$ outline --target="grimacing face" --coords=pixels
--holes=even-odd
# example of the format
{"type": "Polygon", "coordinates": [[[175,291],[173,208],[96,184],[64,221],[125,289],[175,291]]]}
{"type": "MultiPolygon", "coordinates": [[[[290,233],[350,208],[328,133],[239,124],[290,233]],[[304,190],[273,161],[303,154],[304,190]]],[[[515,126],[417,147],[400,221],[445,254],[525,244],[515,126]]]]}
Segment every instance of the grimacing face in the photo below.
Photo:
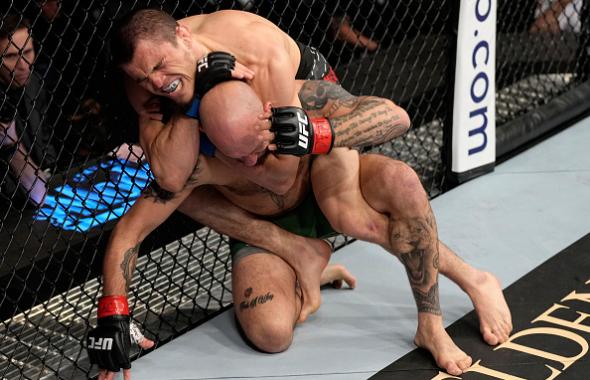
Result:
{"type": "Polygon", "coordinates": [[[185,41],[178,37],[176,46],[169,42],[140,40],[130,63],[122,65],[124,72],[143,88],[152,94],[169,98],[178,104],[186,105],[192,100],[194,92],[196,65],[196,59],[185,41]]]}
{"type": "Polygon", "coordinates": [[[31,66],[35,58],[35,54],[32,39],[27,28],[20,28],[9,38],[4,38],[0,39],[0,53],[1,57],[0,72],[0,81],[6,86],[17,87],[23,87],[27,82],[31,72],[31,66]]]}

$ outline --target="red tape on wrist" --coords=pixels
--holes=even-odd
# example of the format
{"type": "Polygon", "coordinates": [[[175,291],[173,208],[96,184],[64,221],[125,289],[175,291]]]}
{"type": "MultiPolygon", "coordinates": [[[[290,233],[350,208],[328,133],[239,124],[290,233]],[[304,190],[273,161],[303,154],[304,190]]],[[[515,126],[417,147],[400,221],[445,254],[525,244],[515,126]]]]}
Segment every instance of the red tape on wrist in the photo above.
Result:
{"type": "Polygon", "coordinates": [[[114,315],[129,315],[129,311],[127,298],[124,296],[104,296],[99,299],[97,316],[100,318],[106,317],[114,315]]]}
{"type": "Polygon", "coordinates": [[[334,140],[334,131],[332,126],[327,118],[319,117],[321,118],[311,118],[311,122],[314,130],[314,141],[313,145],[312,154],[326,154],[330,152],[333,146],[334,140]]]}

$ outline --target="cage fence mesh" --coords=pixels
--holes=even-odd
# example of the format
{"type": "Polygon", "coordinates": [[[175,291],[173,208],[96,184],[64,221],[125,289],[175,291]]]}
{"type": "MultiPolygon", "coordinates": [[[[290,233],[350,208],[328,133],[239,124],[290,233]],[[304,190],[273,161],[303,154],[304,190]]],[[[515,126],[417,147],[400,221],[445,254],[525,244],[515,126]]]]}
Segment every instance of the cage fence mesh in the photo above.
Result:
{"type": "MultiPolygon", "coordinates": [[[[6,0],[0,8],[0,30],[13,30],[1,35],[0,102],[0,167],[0,377],[7,379],[87,378],[96,374],[90,367],[82,342],[87,330],[96,323],[96,301],[101,291],[100,274],[105,245],[116,222],[151,180],[149,167],[124,158],[136,158],[124,144],[137,142],[137,118],[123,95],[120,74],[109,71],[107,37],[114,21],[132,9],[147,7],[161,8],[178,18],[225,9],[250,11],[270,20],[296,40],[319,48],[334,68],[344,88],[353,94],[381,96],[392,100],[409,112],[413,128],[399,139],[369,149],[407,162],[416,170],[431,197],[444,191],[446,164],[443,159],[444,131],[450,119],[456,1],[323,0],[157,1],[6,0]],[[30,34],[14,32],[15,25],[29,24],[30,34]],[[111,154],[120,145],[119,156],[111,154]]],[[[163,344],[231,305],[231,264],[226,237],[176,214],[143,242],[130,294],[133,318],[149,335],[163,344]]],[[[497,74],[497,128],[537,108],[586,81],[587,12],[582,0],[539,1],[500,1],[498,5],[497,74]]],[[[347,237],[334,238],[337,248],[348,243],[347,237]]]]}

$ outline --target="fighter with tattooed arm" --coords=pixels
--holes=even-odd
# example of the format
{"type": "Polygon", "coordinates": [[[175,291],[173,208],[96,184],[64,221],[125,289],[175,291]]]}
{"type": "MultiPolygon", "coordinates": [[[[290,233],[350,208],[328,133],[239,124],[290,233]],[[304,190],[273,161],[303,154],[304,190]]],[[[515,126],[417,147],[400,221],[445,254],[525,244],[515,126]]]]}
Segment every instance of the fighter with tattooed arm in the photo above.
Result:
{"type": "MultiPolygon", "coordinates": [[[[404,164],[378,155],[359,156],[356,152],[340,148],[326,156],[304,157],[294,187],[284,195],[272,194],[240,176],[240,171],[227,166],[215,158],[200,156],[196,181],[191,180],[183,191],[165,202],[153,200],[151,193],[143,196],[121,220],[113,233],[105,261],[105,294],[123,294],[131,273],[123,254],[127,251],[132,257],[138,243],[176,208],[197,220],[215,220],[220,231],[238,221],[247,221],[252,224],[232,225],[236,229],[246,230],[255,236],[263,235],[257,243],[244,244],[232,243],[234,261],[232,290],[238,319],[247,336],[257,348],[269,352],[282,351],[288,347],[292,338],[294,323],[301,311],[301,296],[296,285],[296,277],[291,267],[265,248],[281,226],[296,232],[322,237],[332,232],[329,223],[338,231],[381,244],[401,259],[407,269],[419,312],[419,323],[415,343],[432,351],[438,364],[450,373],[457,374],[470,365],[471,359],[455,346],[443,328],[438,300],[438,270],[461,286],[471,298],[479,315],[484,338],[490,345],[506,340],[511,328],[509,314],[497,280],[492,275],[469,266],[436,239],[436,225],[425,194],[414,172],[404,164]],[[249,212],[235,208],[219,209],[219,193],[207,186],[196,187],[196,182],[216,184],[215,188],[233,202],[244,209],[271,215],[281,213],[280,217],[272,219],[270,231],[262,225],[268,221],[248,220],[249,212]],[[272,301],[256,308],[242,308],[252,290],[273,296],[272,301]],[[315,198],[306,190],[311,182],[315,198]],[[323,213],[318,213],[316,199],[323,213]],[[302,222],[293,224],[294,219],[302,222]]],[[[242,82],[228,82],[216,87],[203,100],[203,120],[205,124],[239,137],[244,141],[253,141],[259,132],[253,122],[262,110],[249,107],[258,100],[242,82]],[[237,127],[216,116],[225,114],[232,109],[242,121],[237,127]]],[[[326,82],[307,81],[299,93],[321,93],[346,95],[342,89],[326,82]]],[[[332,98],[320,110],[307,103],[303,106],[312,116],[336,107],[341,113],[348,110],[332,98]]],[[[331,251],[323,241],[314,240],[312,244],[327,257],[331,251]]],[[[119,363],[102,368],[119,368],[124,362],[119,363]]]]}
{"type": "MultiPolygon", "coordinates": [[[[232,74],[235,78],[246,79],[262,100],[276,106],[300,106],[294,78],[336,80],[333,72],[325,59],[317,50],[297,43],[268,20],[247,12],[225,11],[190,17],[176,21],[169,14],[156,10],[139,10],[122,19],[113,34],[111,45],[115,64],[124,71],[129,99],[140,116],[140,142],[160,187],[175,194],[182,189],[196,166],[199,151],[211,152],[211,144],[204,144],[205,136],[199,134],[197,121],[193,117],[199,112],[188,112],[203,87],[203,76],[197,72],[199,68],[208,67],[202,59],[219,50],[231,53],[241,65],[236,64],[232,74]],[[165,125],[162,121],[163,108],[168,110],[171,101],[179,107],[165,125]]],[[[358,146],[381,143],[393,139],[406,131],[410,122],[407,113],[388,99],[361,96],[350,116],[332,117],[329,122],[334,130],[334,146],[358,146]]],[[[241,173],[257,184],[277,194],[283,194],[294,185],[300,157],[282,154],[268,156],[260,166],[245,161],[241,173]]],[[[289,250],[275,248],[275,253],[292,266],[297,274],[304,297],[302,320],[320,306],[319,282],[324,260],[310,249],[295,253],[289,250]]],[[[258,124],[261,132],[256,150],[262,153],[274,137],[269,128],[268,114],[263,114],[258,124]]],[[[319,136],[331,135],[326,121],[320,119],[317,128],[319,136]]],[[[222,159],[226,156],[237,158],[231,151],[221,149],[216,152],[216,157],[222,159]]],[[[203,224],[211,225],[214,220],[203,224]]],[[[221,59],[222,66],[227,61],[221,59]]]]}
{"type": "MultiPolygon", "coordinates": [[[[140,39],[131,60],[131,67],[122,66],[129,76],[142,64],[146,75],[137,82],[163,83],[157,90],[143,91],[133,84],[129,90],[141,118],[142,144],[151,162],[161,162],[155,172],[159,183],[179,185],[159,179],[163,167],[174,168],[177,154],[196,155],[180,190],[164,203],[152,203],[147,195],[142,197],[118,225],[109,246],[104,268],[106,301],[103,310],[118,312],[107,316],[125,316],[125,282],[121,264],[128,263],[125,274],[134,263],[133,247],[176,208],[221,232],[237,238],[246,237],[250,245],[236,248],[241,255],[236,261],[244,273],[285,273],[261,288],[275,287],[291,307],[282,308],[293,316],[283,318],[284,323],[271,331],[260,330],[269,326],[257,322],[264,318],[263,308],[259,314],[239,311],[237,315],[248,337],[261,349],[272,352],[286,349],[292,337],[293,321],[314,310],[305,307],[319,287],[309,287],[309,283],[317,284],[331,250],[320,240],[307,240],[289,235],[277,227],[262,235],[255,227],[267,222],[254,219],[247,209],[268,215],[282,213],[298,204],[314,210],[314,200],[306,195],[310,177],[318,203],[331,224],[339,231],[382,244],[406,264],[419,311],[419,322],[416,343],[430,350],[440,365],[451,373],[458,373],[470,364],[470,358],[456,347],[443,329],[438,302],[438,269],[458,283],[471,297],[479,313],[485,340],[492,344],[505,340],[511,328],[509,313],[496,280],[490,275],[467,266],[437,240],[435,223],[426,196],[414,172],[403,164],[384,162],[382,157],[364,156],[360,161],[354,152],[343,150],[317,157],[310,169],[310,158],[268,154],[267,148],[273,137],[265,123],[270,111],[268,105],[244,107],[248,99],[269,101],[254,84],[258,75],[255,69],[250,83],[257,94],[230,92],[216,99],[209,94],[201,100],[213,99],[212,111],[202,112],[204,129],[224,155],[217,151],[214,159],[197,156],[199,139],[194,120],[176,114],[166,126],[154,117],[154,104],[159,111],[162,100],[151,95],[180,98],[182,94],[173,94],[181,84],[182,74],[164,85],[165,71],[148,49],[142,54],[146,60],[136,59],[145,41],[140,39]],[[274,173],[280,173],[282,158],[289,158],[296,162],[295,173],[275,178],[274,173]],[[359,188],[359,178],[380,179],[384,169],[388,183],[374,182],[374,190],[363,185],[359,188]],[[241,127],[224,134],[222,128],[234,125],[239,119],[241,127]],[[218,192],[206,186],[195,187],[207,183],[217,185],[218,192]],[[220,192],[244,209],[232,206],[220,192]],[[252,234],[244,233],[246,226],[254,226],[252,234]],[[130,259],[124,260],[124,252],[131,252],[130,259]],[[301,286],[301,293],[297,293],[296,278],[301,286]],[[358,208],[345,207],[357,202],[358,208]],[[281,265],[286,271],[274,271],[281,265]],[[214,173],[215,179],[208,178],[208,173],[214,173]]],[[[392,131],[381,134],[385,141],[403,133],[410,124],[406,114],[391,102],[367,97],[357,98],[323,82],[307,82],[310,86],[297,91],[302,98],[306,92],[316,97],[315,106],[306,100],[304,107],[311,118],[330,116],[337,142],[339,133],[350,132],[357,138],[351,145],[360,145],[377,136],[372,131],[369,138],[362,132],[370,129],[392,131]],[[340,117],[343,124],[334,126],[334,120],[340,117]]],[[[164,56],[182,58],[195,38],[190,38],[186,45],[175,25],[175,44],[159,41],[160,50],[172,49],[164,56]]],[[[103,368],[115,369],[129,367],[122,354],[101,362],[103,368]]],[[[244,294],[235,290],[243,285],[234,267],[234,298],[244,294]]],[[[111,326],[113,334],[122,339],[124,326],[111,326]]],[[[221,90],[238,82],[229,82],[219,86],[221,90]]],[[[167,176],[164,169],[163,177],[178,179],[184,175],[167,176]]],[[[284,171],[288,172],[293,163],[288,161],[284,171]]],[[[186,81],[194,80],[194,74],[188,75],[186,81]]]]}

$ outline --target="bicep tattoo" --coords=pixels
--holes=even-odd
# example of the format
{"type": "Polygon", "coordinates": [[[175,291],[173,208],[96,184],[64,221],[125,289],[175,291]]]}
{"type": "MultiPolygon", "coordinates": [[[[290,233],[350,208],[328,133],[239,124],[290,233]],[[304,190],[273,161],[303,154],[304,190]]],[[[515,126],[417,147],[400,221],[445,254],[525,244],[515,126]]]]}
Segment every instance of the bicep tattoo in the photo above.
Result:
{"type": "Polygon", "coordinates": [[[304,110],[313,112],[316,111],[324,117],[329,117],[344,106],[347,109],[353,109],[358,105],[359,98],[349,93],[339,85],[334,83],[320,80],[311,80],[304,83],[298,95],[304,110]]]}

